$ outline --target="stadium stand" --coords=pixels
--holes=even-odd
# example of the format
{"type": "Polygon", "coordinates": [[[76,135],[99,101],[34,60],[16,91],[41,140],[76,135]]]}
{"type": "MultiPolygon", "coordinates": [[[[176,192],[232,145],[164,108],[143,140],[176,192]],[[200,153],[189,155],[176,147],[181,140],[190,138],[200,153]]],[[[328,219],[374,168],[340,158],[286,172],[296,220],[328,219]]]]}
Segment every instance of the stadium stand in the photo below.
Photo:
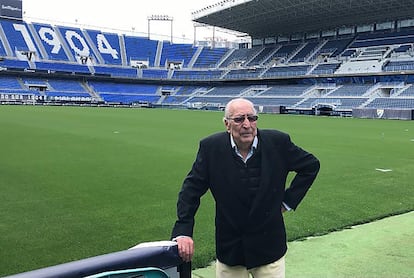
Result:
{"type": "Polygon", "coordinates": [[[225,48],[215,48],[203,47],[193,66],[195,68],[214,68],[218,65],[217,64],[222,58],[229,50],[225,48]]]}
{"type": "Polygon", "coordinates": [[[100,64],[112,65],[116,65],[121,66],[122,64],[122,60],[118,58],[120,58],[120,53],[121,53],[119,41],[119,36],[118,34],[103,32],[95,30],[85,30],[87,36],[84,37],[89,37],[90,44],[92,48],[97,50],[95,50],[96,58],[100,64]]]}
{"type": "MultiPolygon", "coordinates": [[[[412,92],[414,63],[414,22],[397,21],[385,26],[379,23],[342,30],[340,26],[335,31],[315,32],[299,37],[282,36],[268,42],[257,43],[253,37],[251,48],[241,44],[239,48],[217,48],[165,41],[158,41],[131,35],[40,23],[27,23],[20,20],[0,19],[0,73],[3,77],[0,92],[1,103],[23,103],[27,101],[38,103],[78,103],[94,105],[108,105],[164,107],[219,109],[233,96],[247,97],[266,112],[266,107],[282,106],[287,113],[317,114],[314,109],[320,105],[331,105],[337,115],[352,115],[352,109],[371,108],[390,108],[414,109],[412,92]],[[29,78],[39,78],[37,84],[27,84],[29,78]],[[385,86],[386,81],[395,84],[385,86]]],[[[207,19],[200,15],[200,21],[207,19]]],[[[233,9],[234,13],[241,12],[233,9]]]]}

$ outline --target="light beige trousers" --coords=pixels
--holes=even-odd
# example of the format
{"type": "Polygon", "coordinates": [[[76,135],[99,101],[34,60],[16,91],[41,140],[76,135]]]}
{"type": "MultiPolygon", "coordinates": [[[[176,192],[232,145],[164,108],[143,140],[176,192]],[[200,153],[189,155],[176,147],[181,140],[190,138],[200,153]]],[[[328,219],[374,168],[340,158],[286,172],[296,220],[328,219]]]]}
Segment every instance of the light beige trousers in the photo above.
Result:
{"type": "Polygon", "coordinates": [[[250,269],[246,269],[246,267],[242,266],[229,266],[224,264],[217,260],[216,261],[216,278],[247,278],[251,277],[256,278],[285,278],[285,256],[280,259],[272,263],[258,267],[250,269]]]}

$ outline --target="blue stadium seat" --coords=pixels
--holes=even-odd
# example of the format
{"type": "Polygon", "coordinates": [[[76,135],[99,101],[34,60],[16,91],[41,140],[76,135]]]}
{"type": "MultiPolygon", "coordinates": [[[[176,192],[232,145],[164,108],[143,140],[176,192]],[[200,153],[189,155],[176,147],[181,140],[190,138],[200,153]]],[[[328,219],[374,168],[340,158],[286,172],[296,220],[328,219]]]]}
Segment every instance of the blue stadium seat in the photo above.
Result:
{"type": "Polygon", "coordinates": [[[33,42],[34,41],[33,37],[29,31],[25,22],[15,21],[11,20],[7,20],[1,19],[0,23],[5,33],[12,52],[11,55],[16,58],[16,52],[21,51],[32,51],[36,53],[40,53],[39,52],[36,46],[33,42]],[[31,42],[29,46],[28,42],[31,42]]]}
{"type": "Polygon", "coordinates": [[[190,44],[172,44],[168,42],[163,42],[161,57],[160,64],[161,67],[166,67],[168,62],[182,62],[183,67],[187,67],[190,61],[195,53],[197,49],[195,48],[190,44]]]}
{"type": "Polygon", "coordinates": [[[154,66],[157,48],[158,42],[147,38],[132,36],[123,35],[125,44],[126,55],[128,58],[128,62],[133,59],[140,60],[148,60],[150,68],[154,66]]]}
{"type": "Polygon", "coordinates": [[[61,34],[61,36],[64,40],[62,43],[66,44],[73,57],[69,57],[71,61],[75,60],[76,62],[76,57],[88,57],[96,61],[96,57],[93,51],[93,49],[89,44],[88,39],[84,35],[81,29],[77,28],[70,27],[58,26],[57,28],[61,34]]]}
{"type": "Polygon", "coordinates": [[[70,61],[58,36],[58,35],[52,25],[46,24],[32,23],[34,28],[39,35],[40,40],[38,41],[41,43],[42,47],[45,51],[45,55],[44,59],[59,61],[70,61]]]}
{"type": "Polygon", "coordinates": [[[86,32],[96,47],[98,54],[104,60],[100,63],[100,59],[98,59],[98,63],[103,64],[110,65],[115,65],[119,66],[122,65],[121,53],[121,49],[119,39],[119,35],[114,33],[107,33],[95,30],[86,30],[86,32]]]}

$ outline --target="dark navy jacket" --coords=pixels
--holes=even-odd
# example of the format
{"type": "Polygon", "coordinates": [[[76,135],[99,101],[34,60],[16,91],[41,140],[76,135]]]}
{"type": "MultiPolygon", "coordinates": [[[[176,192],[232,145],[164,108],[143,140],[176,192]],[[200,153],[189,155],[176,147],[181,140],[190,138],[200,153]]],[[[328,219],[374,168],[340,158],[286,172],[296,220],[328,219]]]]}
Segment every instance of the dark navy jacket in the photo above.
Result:
{"type": "Polygon", "coordinates": [[[267,264],[275,261],[285,255],[287,249],[285,228],[281,210],[282,202],[286,203],[290,208],[295,209],[303,198],[316,177],[320,166],[319,161],[315,156],[295,145],[287,134],[274,130],[258,130],[258,150],[261,156],[261,166],[260,185],[254,200],[249,207],[244,201],[246,192],[240,189],[240,179],[237,162],[232,152],[229,133],[225,132],[214,134],[200,141],[199,149],[191,170],[184,181],[179,196],[177,204],[177,214],[178,218],[172,232],[172,237],[182,235],[193,236],[194,217],[199,206],[201,196],[210,190],[216,202],[216,254],[219,261],[230,266],[241,265],[251,268],[267,264]],[[287,174],[292,171],[297,173],[288,188],[285,189],[287,174]]]}

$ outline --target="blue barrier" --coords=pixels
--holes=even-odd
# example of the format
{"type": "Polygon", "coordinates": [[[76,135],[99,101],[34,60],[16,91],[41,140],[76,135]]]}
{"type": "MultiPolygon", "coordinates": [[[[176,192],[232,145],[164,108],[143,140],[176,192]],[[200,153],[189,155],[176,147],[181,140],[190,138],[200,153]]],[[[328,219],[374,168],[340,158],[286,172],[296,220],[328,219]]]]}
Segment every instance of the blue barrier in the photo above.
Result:
{"type": "Polygon", "coordinates": [[[75,261],[8,276],[6,278],[68,278],[93,277],[143,277],[154,278],[159,277],[182,278],[191,278],[191,264],[183,262],[178,254],[178,249],[175,242],[161,242],[159,244],[155,243],[138,245],[128,250],[121,251],[75,261]]]}

